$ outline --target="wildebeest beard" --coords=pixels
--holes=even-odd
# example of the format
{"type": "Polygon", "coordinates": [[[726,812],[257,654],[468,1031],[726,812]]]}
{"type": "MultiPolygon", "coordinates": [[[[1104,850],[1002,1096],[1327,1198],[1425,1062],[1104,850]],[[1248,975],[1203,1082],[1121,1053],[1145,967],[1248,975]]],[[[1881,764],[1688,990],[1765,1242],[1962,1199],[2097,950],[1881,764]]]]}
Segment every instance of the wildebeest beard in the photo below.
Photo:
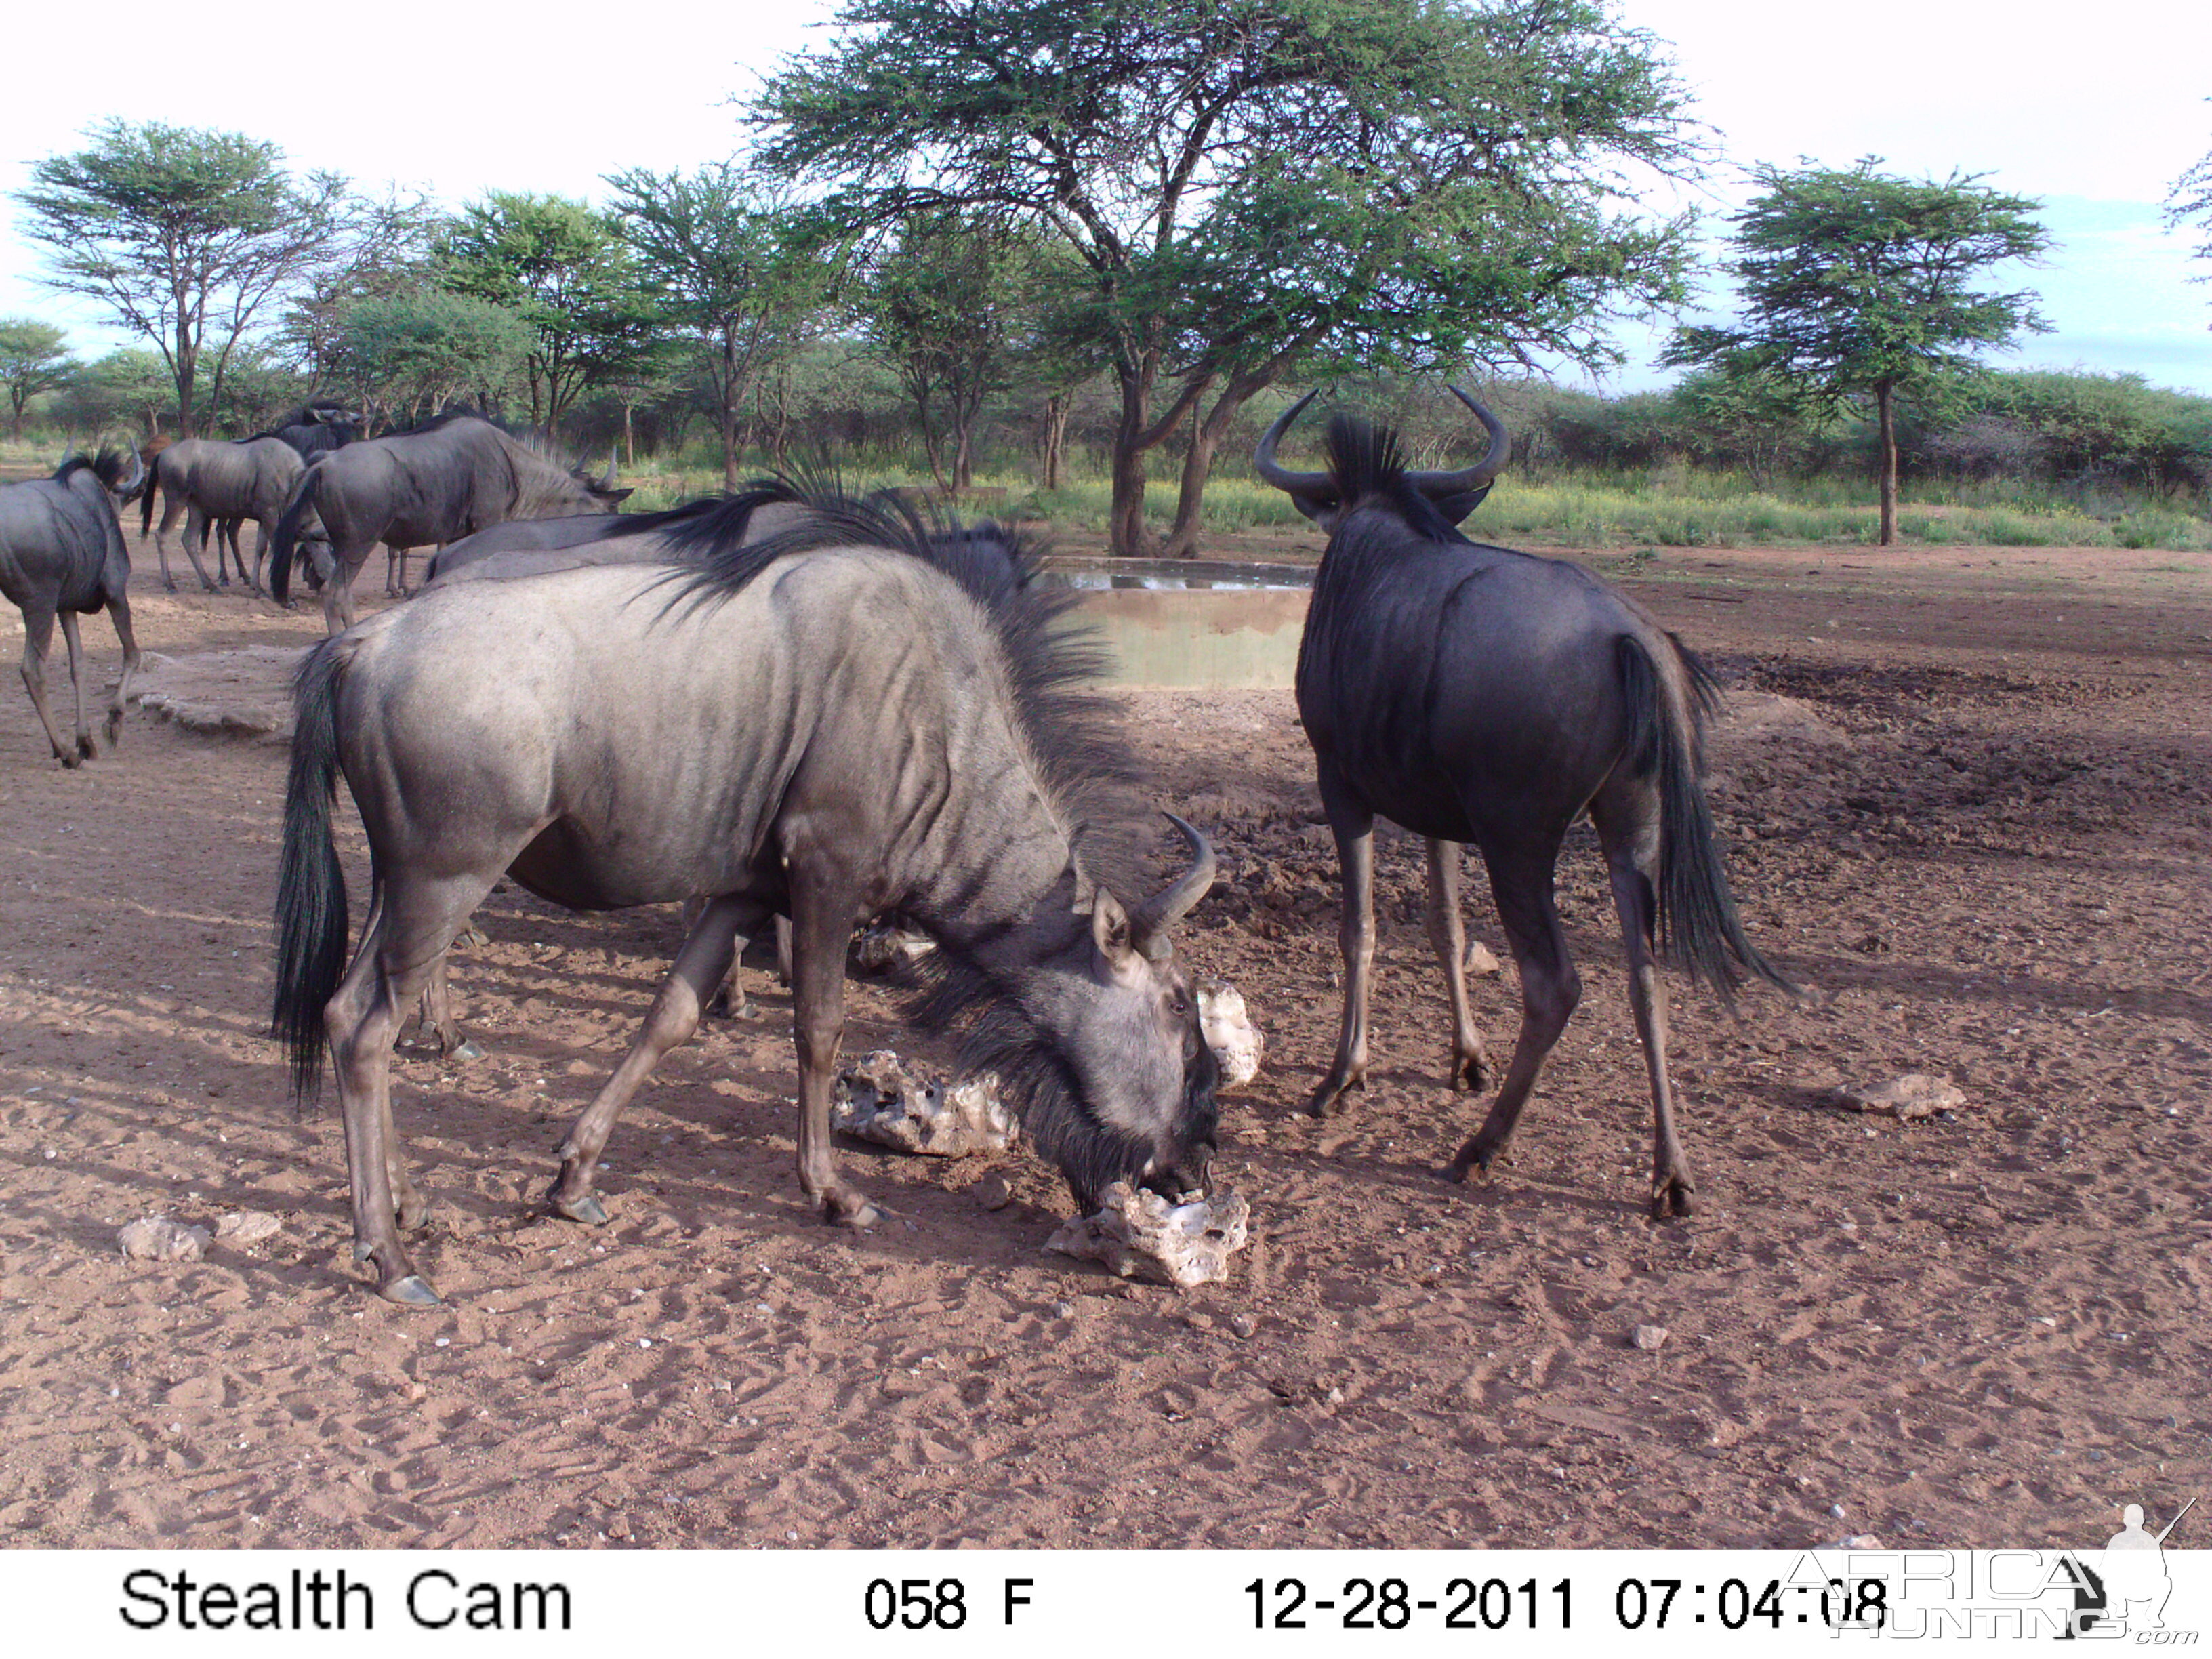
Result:
{"type": "Polygon", "coordinates": [[[1176,1137],[1192,1162],[1146,1170],[1157,1154],[1151,1142],[1098,1118],[1084,1103],[1078,1074],[1056,1032],[1035,1019],[1023,1005],[1018,988],[997,983],[979,967],[947,960],[940,951],[930,961],[933,981],[912,1012],[915,1023],[933,1030],[969,1017],[957,1054],[962,1075],[995,1074],[1005,1099],[1039,1151],[1061,1170],[1078,1203],[1087,1211],[1097,1207],[1107,1188],[1117,1180],[1147,1187],[1174,1200],[1206,1186],[1217,1127],[1218,1062],[1202,1040],[1187,1066],[1176,1137]]]}

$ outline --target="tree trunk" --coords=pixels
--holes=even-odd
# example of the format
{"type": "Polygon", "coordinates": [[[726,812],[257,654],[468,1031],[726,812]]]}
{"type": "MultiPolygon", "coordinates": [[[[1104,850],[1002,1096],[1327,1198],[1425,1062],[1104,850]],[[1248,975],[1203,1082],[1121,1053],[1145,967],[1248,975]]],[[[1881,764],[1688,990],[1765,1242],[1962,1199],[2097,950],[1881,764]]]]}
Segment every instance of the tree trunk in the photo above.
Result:
{"type": "Polygon", "coordinates": [[[722,340],[722,372],[719,388],[720,424],[725,490],[734,491],[738,487],[738,443],[739,388],[734,336],[726,328],[722,340]]]}
{"type": "Polygon", "coordinates": [[[1143,438],[1150,376],[1131,369],[1117,369],[1122,393],[1122,411],[1116,428],[1111,465],[1111,501],[1109,521],[1109,548],[1113,556],[1146,556],[1152,549],[1145,522],[1144,501],[1146,480],[1143,438]]]}
{"type": "Polygon", "coordinates": [[[1272,366],[1248,375],[1233,376],[1210,412],[1195,424],[1184,460],[1176,520],[1162,548],[1164,556],[1183,558],[1195,556],[1200,531],[1203,495],[1217,450],[1247,401],[1274,380],[1277,370],[1272,366]]]}
{"type": "Polygon", "coordinates": [[[1072,392],[1061,392],[1048,398],[1045,408],[1042,463],[1042,487],[1048,491],[1056,491],[1060,487],[1066,430],[1073,398],[1072,392]]]}
{"type": "Polygon", "coordinates": [[[626,399],[623,403],[623,439],[624,468],[633,473],[635,468],[633,421],[634,403],[626,399]]]}
{"type": "Polygon", "coordinates": [[[1884,381],[1875,386],[1881,454],[1879,544],[1886,548],[1894,544],[1898,462],[1893,408],[1893,387],[1884,381]]]}

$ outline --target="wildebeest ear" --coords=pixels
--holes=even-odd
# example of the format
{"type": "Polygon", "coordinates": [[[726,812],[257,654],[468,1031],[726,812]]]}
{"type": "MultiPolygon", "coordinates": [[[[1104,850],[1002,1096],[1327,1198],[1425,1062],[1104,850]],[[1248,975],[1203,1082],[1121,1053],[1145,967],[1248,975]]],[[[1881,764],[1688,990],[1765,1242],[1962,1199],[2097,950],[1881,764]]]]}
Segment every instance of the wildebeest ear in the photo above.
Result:
{"type": "Polygon", "coordinates": [[[1455,526],[1464,520],[1486,496],[1492,486],[1486,482],[1475,489],[1433,498],[1433,503],[1447,521],[1455,526]]]}
{"type": "Polygon", "coordinates": [[[1297,511],[1310,520],[1321,523],[1324,514],[1334,511],[1339,503],[1333,498],[1315,498],[1301,493],[1291,493],[1290,500],[1297,511]]]}
{"type": "Polygon", "coordinates": [[[619,503],[635,493],[634,487],[598,491],[600,499],[610,503],[619,503]]]}
{"type": "Polygon", "coordinates": [[[1142,959],[1131,943],[1130,917],[1113,894],[1102,887],[1098,890],[1092,908],[1092,935],[1101,964],[1109,976],[1120,980],[1141,965],[1142,959]]]}

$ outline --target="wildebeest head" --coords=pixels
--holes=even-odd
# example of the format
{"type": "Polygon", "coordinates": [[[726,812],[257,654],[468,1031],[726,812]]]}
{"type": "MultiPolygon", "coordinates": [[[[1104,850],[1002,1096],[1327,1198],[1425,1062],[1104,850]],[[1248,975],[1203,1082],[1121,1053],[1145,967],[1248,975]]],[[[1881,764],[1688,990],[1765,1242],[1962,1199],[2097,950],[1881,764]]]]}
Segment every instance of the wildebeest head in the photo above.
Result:
{"type": "Polygon", "coordinates": [[[103,445],[88,469],[119,506],[133,501],[151,475],[136,449],[103,445]],[[125,470],[126,461],[130,466],[127,474],[125,470]]]}
{"type": "Polygon", "coordinates": [[[634,493],[634,488],[616,488],[616,458],[611,448],[608,464],[603,477],[594,478],[581,465],[572,469],[570,476],[603,510],[611,510],[634,493]]]}
{"type": "Polygon", "coordinates": [[[1088,928],[1060,960],[1020,976],[1009,998],[986,1011],[969,1042],[969,1064],[996,1072],[1021,1105],[1022,1121],[1042,1150],[1060,1165],[1080,1205],[1095,1209],[1110,1182],[1124,1179],[1177,1199],[1205,1191],[1216,1148],[1218,1063],[1202,1039],[1194,991],[1173,955],[1170,930],[1212,885],[1215,858],[1204,836],[1180,818],[1172,819],[1191,846],[1192,866],[1179,879],[1131,911],[1103,887],[1080,898],[1087,909],[1088,928]]]}
{"type": "MultiPolygon", "coordinates": [[[[1485,498],[1498,471],[1510,456],[1510,437],[1497,417],[1458,386],[1449,388],[1482,422],[1490,437],[1490,449],[1482,459],[1467,469],[1425,472],[1403,467],[1394,453],[1383,467],[1362,470],[1402,477],[1405,486],[1433,507],[1448,524],[1456,526],[1485,498]]],[[[1259,441],[1253,462],[1261,479],[1288,494],[1297,510],[1331,534],[1358,501],[1349,498],[1337,471],[1295,472],[1277,464],[1274,451],[1283,434],[1318,392],[1310,392],[1279,416],[1259,441]]],[[[1384,433],[1381,441],[1395,442],[1384,433]]]]}

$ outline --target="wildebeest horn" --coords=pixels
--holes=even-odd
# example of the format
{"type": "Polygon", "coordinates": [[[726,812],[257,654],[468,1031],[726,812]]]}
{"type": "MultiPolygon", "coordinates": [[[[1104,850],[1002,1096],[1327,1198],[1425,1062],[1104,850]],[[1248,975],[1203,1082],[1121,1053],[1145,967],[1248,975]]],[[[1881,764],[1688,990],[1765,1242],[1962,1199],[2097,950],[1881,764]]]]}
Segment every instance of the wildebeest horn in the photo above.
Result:
{"type": "Polygon", "coordinates": [[[1291,495],[1310,497],[1326,495],[1333,491],[1333,483],[1328,472],[1294,472],[1279,465],[1273,459],[1279,439],[1318,392],[1316,387],[1287,409],[1266,431],[1255,451],[1254,467],[1264,482],[1291,495]]]}
{"type": "Polygon", "coordinates": [[[1491,447],[1484,459],[1469,468],[1450,471],[1407,471],[1407,480],[1431,499],[1471,492],[1489,484],[1510,456],[1510,437],[1504,425],[1492,413],[1457,386],[1448,387],[1482,422],[1490,436],[1491,447]]]}
{"type": "Polygon", "coordinates": [[[610,490],[614,488],[617,477],[616,464],[617,453],[616,447],[611,444],[609,463],[600,485],[601,489],[610,490]]]}
{"type": "Polygon", "coordinates": [[[1206,836],[1181,817],[1170,812],[1164,814],[1188,841],[1194,858],[1189,871],[1172,885],[1146,900],[1130,918],[1130,940],[1148,959],[1156,962],[1166,961],[1173,953],[1167,931],[1194,906],[1215,882],[1217,870],[1215,854],[1206,836]]]}
{"type": "Polygon", "coordinates": [[[126,502],[133,498],[146,476],[146,470],[142,459],[134,447],[125,451],[130,456],[133,470],[131,477],[118,487],[120,498],[126,502]]]}

